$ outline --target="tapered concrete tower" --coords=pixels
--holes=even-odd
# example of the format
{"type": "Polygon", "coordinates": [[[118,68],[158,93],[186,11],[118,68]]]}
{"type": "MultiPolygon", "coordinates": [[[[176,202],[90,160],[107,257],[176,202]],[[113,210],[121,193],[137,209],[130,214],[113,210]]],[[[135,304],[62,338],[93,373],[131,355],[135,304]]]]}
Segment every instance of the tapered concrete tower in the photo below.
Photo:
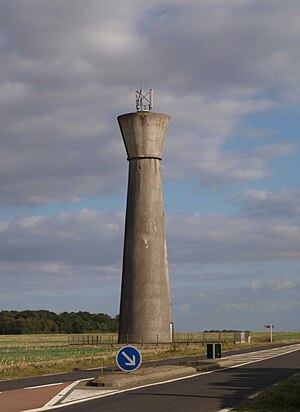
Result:
{"type": "Polygon", "coordinates": [[[145,96],[141,90],[136,92],[137,100],[137,112],[120,115],[118,119],[129,162],[129,170],[123,263],[122,284],[120,310],[119,343],[168,342],[173,341],[173,326],[165,230],[160,164],[162,154],[163,142],[167,132],[170,116],[160,113],[151,112],[152,104],[152,89],[145,96]],[[144,105],[144,98],[148,104],[144,105]]]}

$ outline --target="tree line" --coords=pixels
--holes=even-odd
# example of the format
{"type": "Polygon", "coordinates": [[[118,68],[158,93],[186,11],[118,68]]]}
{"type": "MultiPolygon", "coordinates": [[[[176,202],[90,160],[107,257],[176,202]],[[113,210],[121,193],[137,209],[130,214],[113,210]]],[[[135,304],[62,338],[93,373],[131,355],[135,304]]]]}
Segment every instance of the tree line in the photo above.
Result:
{"type": "Polygon", "coordinates": [[[26,310],[24,311],[0,311],[0,335],[8,334],[46,334],[65,333],[69,334],[74,333],[88,333],[111,332],[118,332],[119,315],[113,318],[106,314],[100,313],[96,314],[92,314],[88,312],[65,312],[58,314],[45,310],[39,310],[35,311],[31,310],[26,310]]]}
{"type": "Polygon", "coordinates": [[[244,330],[242,331],[243,330],[229,329],[225,329],[221,330],[217,329],[212,329],[214,330],[205,330],[204,333],[234,333],[239,332],[237,333],[244,332],[252,332],[248,330],[244,330]]]}

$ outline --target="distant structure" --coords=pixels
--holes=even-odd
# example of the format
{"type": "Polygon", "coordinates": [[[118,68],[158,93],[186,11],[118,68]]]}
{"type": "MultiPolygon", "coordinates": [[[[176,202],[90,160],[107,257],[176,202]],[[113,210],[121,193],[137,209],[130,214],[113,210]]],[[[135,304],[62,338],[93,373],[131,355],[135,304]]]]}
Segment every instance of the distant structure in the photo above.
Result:
{"type": "Polygon", "coordinates": [[[151,112],[153,105],[153,94],[152,89],[145,93],[141,89],[136,91],[136,106],[137,112],[120,115],[118,119],[129,162],[129,171],[124,246],[120,314],[119,343],[130,343],[171,342],[173,338],[173,324],[165,230],[160,164],[162,157],[163,142],[167,132],[170,116],[165,114],[151,112]]]}

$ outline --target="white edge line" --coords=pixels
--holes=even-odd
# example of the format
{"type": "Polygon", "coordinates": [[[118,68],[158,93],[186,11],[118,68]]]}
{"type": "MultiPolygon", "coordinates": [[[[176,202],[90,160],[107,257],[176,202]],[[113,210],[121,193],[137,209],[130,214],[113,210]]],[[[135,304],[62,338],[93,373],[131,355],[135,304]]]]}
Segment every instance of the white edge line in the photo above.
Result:
{"type": "Polygon", "coordinates": [[[247,397],[247,399],[254,399],[260,395],[262,392],[263,394],[263,391],[259,391],[247,397]]]}
{"type": "MultiPolygon", "coordinates": [[[[240,364],[214,370],[204,372],[196,373],[192,375],[176,378],[168,380],[161,382],[152,383],[131,388],[129,388],[113,392],[95,396],[85,399],[83,399],[63,404],[55,405],[50,408],[47,404],[43,406],[45,407],[30,410],[22,411],[25,412],[41,412],[52,409],[57,409],[89,401],[97,399],[115,395],[140,389],[153,386],[157,386],[182,380],[190,379],[199,376],[236,368],[250,364],[259,362],[294,352],[300,350],[299,344],[298,347],[286,352],[270,356],[266,358],[258,360],[254,360],[240,364]]],[[[287,347],[281,347],[276,349],[282,349],[287,347]]],[[[77,385],[81,380],[76,382],[77,385]]],[[[84,380],[91,380],[89,378],[84,380]]],[[[229,411],[233,409],[233,408],[227,410],[229,411]]]]}
{"type": "Polygon", "coordinates": [[[59,385],[65,384],[62,382],[57,382],[59,383],[44,384],[46,385],[32,386],[23,388],[23,389],[28,390],[41,388],[59,385]]]}
{"type": "Polygon", "coordinates": [[[233,408],[225,408],[218,411],[219,412],[229,412],[233,410],[233,408]]]}

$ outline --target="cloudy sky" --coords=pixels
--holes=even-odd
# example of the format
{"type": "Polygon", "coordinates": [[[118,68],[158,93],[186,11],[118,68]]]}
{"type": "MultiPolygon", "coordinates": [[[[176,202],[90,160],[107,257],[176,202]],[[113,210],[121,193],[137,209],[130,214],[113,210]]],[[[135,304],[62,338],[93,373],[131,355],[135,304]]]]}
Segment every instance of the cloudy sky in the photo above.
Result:
{"type": "Polygon", "coordinates": [[[162,170],[173,305],[176,331],[193,331],[218,328],[262,330],[265,323],[273,322],[276,330],[299,330],[300,290],[300,189],[299,184],[300,134],[300,2],[296,0],[229,0],[109,0],[1,0],[0,7],[0,261],[0,310],[47,309],[55,312],[84,310],[117,315],[119,303],[128,163],[116,119],[117,115],[135,110],[134,90],[139,87],[141,74],[144,88],[154,88],[154,110],[170,114],[171,122],[164,148],[162,170]]]}

